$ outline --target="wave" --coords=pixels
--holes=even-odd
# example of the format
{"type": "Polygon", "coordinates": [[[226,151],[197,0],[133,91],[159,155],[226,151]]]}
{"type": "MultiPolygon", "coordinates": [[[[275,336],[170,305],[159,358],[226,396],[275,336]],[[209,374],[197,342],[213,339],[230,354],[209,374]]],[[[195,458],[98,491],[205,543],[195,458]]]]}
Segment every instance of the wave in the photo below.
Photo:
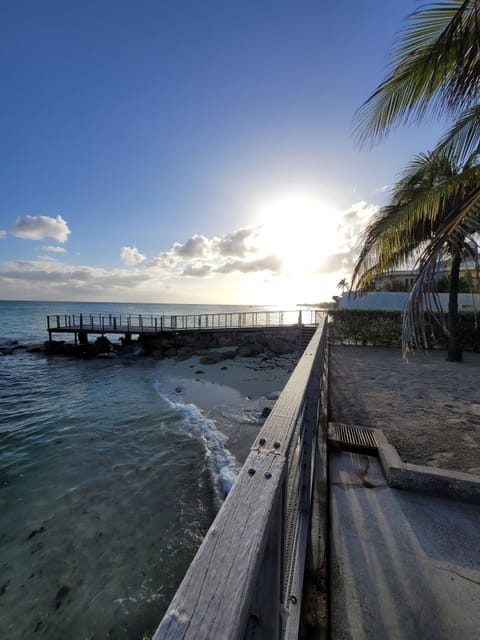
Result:
{"type": "Polygon", "coordinates": [[[212,477],[217,497],[221,502],[231,489],[240,470],[240,466],[236,459],[226,446],[227,438],[218,428],[214,420],[205,417],[200,409],[195,404],[189,404],[170,398],[161,387],[160,383],[156,382],[154,386],[159,394],[177,414],[178,418],[177,427],[190,434],[199,436],[204,443],[207,462],[212,477]]]}

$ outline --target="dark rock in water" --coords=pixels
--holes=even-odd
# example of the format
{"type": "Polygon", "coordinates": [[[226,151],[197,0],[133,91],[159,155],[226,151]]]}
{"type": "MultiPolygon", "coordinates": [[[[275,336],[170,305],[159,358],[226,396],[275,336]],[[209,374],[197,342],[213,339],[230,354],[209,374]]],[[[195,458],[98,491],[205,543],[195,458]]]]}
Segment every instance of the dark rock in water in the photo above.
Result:
{"type": "Polygon", "coordinates": [[[0,355],[12,355],[15,351],[20,350],[26,350],[28,346],[19,344],[18,340],[12,340],[5,343],[0,344],[0,355]]]}
{"type": "Polygon", "coordinates": [[[179,394],[183,391],[183,388],[180,386],[178,386],[175,388],[175,392],[179,394]]]}
{"type": "Polygon", "coordinates": [[[94,351],[98,355],[104,353],[108,353],[113,349],[112,345],[109,339],[105,336],[101,336],[97,338],[92,346],[94,351]]]}
{"type": "Polygon", "coordinates": [[[226,370],[229,368],[227,366],[223,366],[222,365],[221,370],[226,370]]]}
{"type": "Polygon", "coordinates": [[[36,346],[32,346],[27,348],[27,352],[30,353],[43,353],[45,349],[44,348],[44,347],[38,345],[36,346]]]}
{"type": "Polygon", "coordinates": [[[194,374],[202,374],[206,373],[202,370],[198,370],[194,372],[196,373],[194,374]]]}
{"type": "Polygon", "coordinates": [[[71,590],[70,586],[64,584],[57,592],[55,599],[56,600],[55,604],[55,608],[59,608],[61,604],[64,599],[69,593],[71,590]]]}
{"type": "Polygon", "coordinates": [[[272,411],[270,407],[264,407],[261,415],[265,418],[269,416],[271,412],[272,411]]]}
{"type": "Polygon", "coordinates": [[[42,525],[39,529],[33,530],[29,535],[27,539],[28,540],[29,540],[36,536],[36,535],[45,531],[45,526],[42,525]]]}
{"type": "Polygon", "coordinates": [[[4,594],[7,590],[10,582],[10,580],[8,580],[0,586],[0,596],[4,594]]]}

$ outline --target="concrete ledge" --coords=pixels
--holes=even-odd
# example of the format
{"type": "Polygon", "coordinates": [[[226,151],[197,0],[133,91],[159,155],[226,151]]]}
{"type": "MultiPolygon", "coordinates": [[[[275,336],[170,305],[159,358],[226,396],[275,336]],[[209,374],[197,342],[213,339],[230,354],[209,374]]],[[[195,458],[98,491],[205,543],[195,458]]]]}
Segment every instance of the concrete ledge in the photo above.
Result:
{"type": "Polygon", "coordinates": [[[386,442],[379,442],[378,452],[381,464],[389,486],[394,488],[427,492],[462,501],[480,504],[480,476],[471,474],[432,467],[405,463],[401,460],[395,447],[382,438],[386,442]]]}
{"type": "MultiPolygon", "coordinates": [[[[390,487],[407,490],[421,491],[439,495],[439,496],[476,504],[480,504],[480,476],[461,472],[420,465],[406,463],[402,461],[395,447],[389,443],[382,430],[358,425],[349,425],[342,423],[329,423],[329,442],[336,443],[345,447],[345,443],[338,441],[335,436],[334,426],[342,426],[369,431],[374,434],[381,466],[387,482],[390,487]]],[[[362,448],[356,444],[357,450],[362,448]]]]}

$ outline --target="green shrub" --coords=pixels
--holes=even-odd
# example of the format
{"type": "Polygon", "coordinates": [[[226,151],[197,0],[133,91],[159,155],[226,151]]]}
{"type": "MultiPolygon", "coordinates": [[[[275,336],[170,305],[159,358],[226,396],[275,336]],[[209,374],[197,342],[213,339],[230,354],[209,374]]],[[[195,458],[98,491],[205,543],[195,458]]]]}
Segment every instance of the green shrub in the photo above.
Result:
{"type": "MultiPolygon", "coordinates": [[[[400,347],[402,331],[402,311],[347,309],[338,309],[328,312],[333,321],[331,335],[333,342],[339,344],[368,345],[390,347],[400,347]]],[[[459,337],[462,350],[467,351],[480,352],[480,319],[475,312],[468,311],[459,313],[459,337]]],[[[426,331],[428,339],[428,348],[432,349],[437,348],[446,349],[447,343],[447,337],[441,326],[433,320],[426,320],[426,331]]]]}

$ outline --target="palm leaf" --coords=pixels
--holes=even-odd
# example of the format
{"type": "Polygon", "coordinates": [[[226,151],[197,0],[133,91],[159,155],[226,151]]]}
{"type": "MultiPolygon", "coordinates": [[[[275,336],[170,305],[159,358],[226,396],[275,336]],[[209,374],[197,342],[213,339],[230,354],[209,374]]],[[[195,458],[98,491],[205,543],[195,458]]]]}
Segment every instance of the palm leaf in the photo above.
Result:
{"type": "Polygon", "coordinates": [[[360,143],[386,135],[394,124],[405,124],[422,119],[429,115],[433,117],[458,115],[476,103],[480,86],[480,30],[479,26],[480,0],[450,0],[420,7],[408,16],[406,25],[400,35],[399,42],[392,55],[391,69],[386,78],[357,111],[355,134],[360,143]]]}

